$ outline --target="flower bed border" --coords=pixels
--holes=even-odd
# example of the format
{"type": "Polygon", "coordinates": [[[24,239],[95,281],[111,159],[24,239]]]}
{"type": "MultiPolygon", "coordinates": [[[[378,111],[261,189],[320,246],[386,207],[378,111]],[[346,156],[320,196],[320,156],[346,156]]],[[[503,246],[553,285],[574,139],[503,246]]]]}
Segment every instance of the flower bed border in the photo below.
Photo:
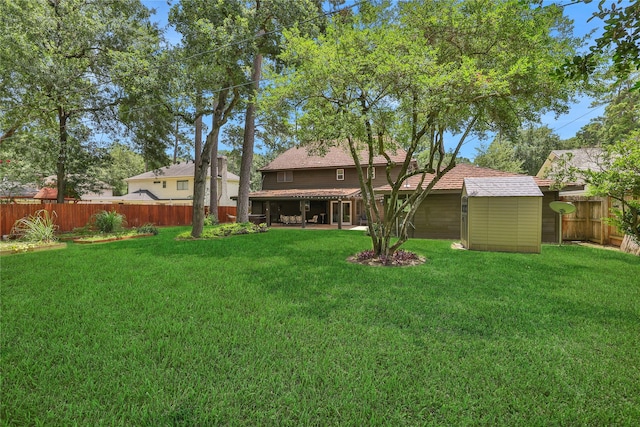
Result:
{"type": "Polygon", "coordinates": [[[88,244],[105,243],[122,240],[126,240],[135,238],[144,237],[155,236],[151,233],[142,233],[144,234],[139,234],[127,236],[122,236],[112,237],[103,239],[87,240],[82,240],[87,238],[85,237],[71,239],[74,243],[83,244],[88,244]]]}
{"type": "Polygon", "coordinates": [[[22,249],[12,249],[0,250],[0,256],[10,255],[17,254],[42,251],[63,249],[67,248],[67,244],[63,242],[59,243],[39,246],[29,247],[22,249]]]}

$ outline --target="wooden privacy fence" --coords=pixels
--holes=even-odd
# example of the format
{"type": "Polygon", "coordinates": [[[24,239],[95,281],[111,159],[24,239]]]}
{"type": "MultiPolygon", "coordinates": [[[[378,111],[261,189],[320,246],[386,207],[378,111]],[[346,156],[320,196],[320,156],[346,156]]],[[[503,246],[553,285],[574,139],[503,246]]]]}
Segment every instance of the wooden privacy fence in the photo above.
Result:
{"type": "MultiPolygon", "coordinates": [[[[47,204],[12,204],[0,205],[0,235],[9,234],[16,220],[32,215],[38,210],[45,209],[50,212],[55,211],[56,215],[55,222],[61,232],[71,231],[75,228],[84,227],[88,222],[93,214],[103,211],[115,211],[125,216],[128,227],[138,227],[145,224],[150,223],[156,226],[167,226],[190,225],[192,220],[193,206],[179,205],[151,205],[121,204],[47,204]]],[[[219,207],[218,216],[222,222],[227,222],[227,214],[235,215],[236,207],[219,207]]]]}
{"type": "Polygon", "coordinates": [[[576,207],[576,211],[571,214],[563,215],[562,220],[563,240],[572,240],[591,241],[599,244],[620,246],[624,236],[620,235],[616,228],[607,224],[603,219],[610,215],[611,200],[607,198],[595,198],[579,196],[566,196],[561,198],[563,201],[570,202],[576,207]]]}

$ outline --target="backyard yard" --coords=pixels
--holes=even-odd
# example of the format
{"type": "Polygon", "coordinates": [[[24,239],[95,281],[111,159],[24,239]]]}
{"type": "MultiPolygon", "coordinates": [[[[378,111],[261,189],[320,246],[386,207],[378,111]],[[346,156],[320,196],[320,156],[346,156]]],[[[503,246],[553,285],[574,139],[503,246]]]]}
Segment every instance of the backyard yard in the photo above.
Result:
{"type": "Polygon", "coordinates": [[[543,245],[541,254],[512,254],[452,250],[450,241],[411,240],[403,247],[427,258],[427,263],[412,267],[371,267],[346,262],[347,257],[370,247],[370,239],[357,231],[281,229],[214,240],[178,241],[174,238],[188,227],[163,228],[157,236],[96,245],[69,243],[66,249],[6,256],[0,259],[1,346],[0,350],[2,425],[278,425],[637,425],[640,415],[640,258],[631,255],[588,247],[543,245]]]}

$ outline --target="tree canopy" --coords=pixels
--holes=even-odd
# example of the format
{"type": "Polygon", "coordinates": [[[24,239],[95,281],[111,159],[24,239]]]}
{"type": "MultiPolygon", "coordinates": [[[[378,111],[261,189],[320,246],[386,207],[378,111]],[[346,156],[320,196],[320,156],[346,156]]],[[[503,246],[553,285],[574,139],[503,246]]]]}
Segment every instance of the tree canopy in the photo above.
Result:
{"type": "Polygon", "coordinates": [[[1,115],[2,135],[28,133],[31,139],[54,148],[59,202],[63,202],[67,179],[81,170],[86,178],[90,169],[82,159],[96,159],[101,139],[96,137],[97,131],[108,132],[114,121],[116,107],[124,98],[124,88],[149,67],[149,57],[157,48],[159,33],[149,21],[149,11],[137,0],[117,0],[106,2],[89,2],[78,0],[56,0],[42,1],[17,0],[0,2],[0,14],[3,18],[3,30],[0,34],[0,72],[2,82],[0,93],[3,110],[1,115]]]}
{"type": "Polygon", "coordinates": [[[437,181],[455,165],[455,158],[469,135],[483,135],[488,131],[515,132],[522,122],[537,119],[542,112],[550,110],[563,111],[570,96],[570,89],[553,77],[553,72],[573,51],[574,41],[568,33],[569,27],[559,7],[535,7],[516,1],[452,1],[435,2],[406,1],[395,5],[361,4],[358,15],[334,17],[326,33],[315,38],[304,37],[295,31],[287,32],[288,45],[283,57],[287,63],[295,63],[297,67],[271,87],[265,104],[269,106],[288,102],[294,107],[299,139],[303,144],[318,143],[319,147],[341,143],[348,147],[357,166],[374,251],[387,257],[406,241],[411,218],[437,181]],[[390,190],[381,212],[375,201],[377,197],[371,183],[371,161],[377,155],[388,156],[387,177],[390,190]],[[407,154],[396,180],[391,178],[390,170],[395,166],[388,155],[401,147],[407,154]],[[399,198],[406,180],[418,176],[420,184],[407,197],[399,198]],[[412,167],[412,158],[423,149],[431,153],[426,164],[416,169],[412,167]],[[368,155],[369,162],[360,165],[359,156],[363,149],[368,155]],[[448,146],[453,147],[451,161],[445,161],[448,146]],[[396,222],[400,224],[397,239],[392,239],[396,222]],[[453,142],[449,145],[446,139],[451,133],[453,142]]]}

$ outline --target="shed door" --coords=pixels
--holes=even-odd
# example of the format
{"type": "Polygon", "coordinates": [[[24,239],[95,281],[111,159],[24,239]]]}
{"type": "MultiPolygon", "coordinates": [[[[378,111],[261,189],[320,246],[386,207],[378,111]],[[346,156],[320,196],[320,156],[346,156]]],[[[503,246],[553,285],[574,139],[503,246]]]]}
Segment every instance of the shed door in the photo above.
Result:
{"type": "Polygon", "coordinates": [[[468,197],[464,196],[461,201],[461,240],[464,246],[468,246],[468,197]]]}

